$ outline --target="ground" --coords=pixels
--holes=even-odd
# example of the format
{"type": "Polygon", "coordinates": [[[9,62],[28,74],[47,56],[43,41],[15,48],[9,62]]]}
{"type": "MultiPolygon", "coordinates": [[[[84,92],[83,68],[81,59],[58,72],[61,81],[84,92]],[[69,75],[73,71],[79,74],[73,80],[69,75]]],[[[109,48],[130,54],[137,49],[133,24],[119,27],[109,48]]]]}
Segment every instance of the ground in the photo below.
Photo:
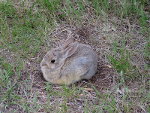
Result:
{"type": "Polygon", "coordinates": [[[150,3],[147,1],[134,1],[134,5],[129,1],[120,2],[115,0],[110,3],[108,0],[102,0],[100,3],[98,0],[92,1],[88,0],[78,1],[71,0],[63,2],[59,0],[53,1],[45,0],[41,1],[39,0],[21,1],[15,0],[9,1],[2,0],[0,3],[0,77],[0,112],[11,113],[13,112],[17,113],[19,112],[24,113],[28,112],[35,113],[39,112],[52,113],[64,113],[110,113],[114,112],[127,113],[146,113],[150,112],[150,66],[150,28],[150,3]],[[88,44],[95,50],[98,56],[98,67],[97,72],[93,78],[87,81],[83,80],[70,86],[58,85],[54,85],[45,81],[40,70],[40,63],[43,57],[52,47],[56,47],[56,44],[59,40],[66,39],[69,32],[71,32],[74,38],[81,43],[88,44]],[[119,7],[119,10],[113,6],[113,5],[119,7]]]}

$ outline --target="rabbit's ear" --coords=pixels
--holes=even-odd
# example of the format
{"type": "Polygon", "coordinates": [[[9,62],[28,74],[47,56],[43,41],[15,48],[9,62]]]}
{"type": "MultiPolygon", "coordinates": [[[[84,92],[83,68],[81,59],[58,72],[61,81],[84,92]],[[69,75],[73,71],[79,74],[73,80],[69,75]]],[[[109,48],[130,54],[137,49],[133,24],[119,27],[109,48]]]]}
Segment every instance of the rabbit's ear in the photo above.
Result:
{"type": "Polygon", "coordinates": [[[64,57],[67,58],[73,55],[76,51],[78,47],[78,43],[76,42],[72,44],[67,47],[64,51],[64,57]]]}
{"type": "Polygon", "coordinates": [[[69,38],[65,40],[61,40],[56,43],[57,48],[61,48],[62,49],[63,48],[64,50],[67,46],[75,41],[73,38],[69,38]]]}
{"type": "Polygon", "coordinates": [[[63,44],[63,48],[66,48],[67,46],[75,41],[74,38],[68,38],[63,44]]]}
{"type": "Polygon", "coordinates": [[[62,44],[66,41],[63,39],[59,41],[58,40],[57,45],[58,47],[62,47],[62,44]]]}
{"type": "Polygon", "coordinates": [[[64,42],[67,44],[73,43],[75,41],[74,38],[69,38],[64,42]]]}

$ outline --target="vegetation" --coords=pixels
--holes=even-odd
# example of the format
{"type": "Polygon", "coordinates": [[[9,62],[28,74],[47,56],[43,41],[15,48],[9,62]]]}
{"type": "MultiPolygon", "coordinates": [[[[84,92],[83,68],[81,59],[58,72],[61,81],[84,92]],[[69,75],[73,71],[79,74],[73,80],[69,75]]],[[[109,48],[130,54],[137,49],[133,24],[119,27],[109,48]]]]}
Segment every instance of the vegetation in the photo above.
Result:
{"type": "Polygon", "coordinates": [[[149,89],[150,83],[149,77],[150,77],[150,27],[150,4],[149,0],[71,0],[19,0],[21,1],[13,0],[2,0],[0,3],[0,112],[12,112],[16,113],[21,112],[46,112],[63,113],[77,112],[81,111],[87,113],[100,113],[107,112],[112,113],[123,112],[127,113],[138,112],[150,112],[149,99],[150,101],[150,93],[149,89]],[[86,83],[86,85],[82,87],[77,85],[67,86],[56,86],[43,81],[39,82],[35,82],[36,75],[32,76],[37,70],[35,63],[37,66],[40,62],[44,53],[51,47],[54,37],[49,37],[50,32],[52,32],[56,29],[58,25],[64,24],[76,26],[81,26],[85,20],[90,24],[98,22],[110,24],[117,27],[121,26],[122,30],[114,30],[114,35],[104,31],[104,35],[112,42],[110,49],[106,54],[108,61],[115,70],[118,75],[117,77],[116,84],[110,89],[100,91],[91,83],[86,83]],[[112,19],[117,17],[117,21],[112,19]],[[118,37],[115,37],[116,32],[118,37]],[[51,43],[48,43],[49,39],[51,43]]]}

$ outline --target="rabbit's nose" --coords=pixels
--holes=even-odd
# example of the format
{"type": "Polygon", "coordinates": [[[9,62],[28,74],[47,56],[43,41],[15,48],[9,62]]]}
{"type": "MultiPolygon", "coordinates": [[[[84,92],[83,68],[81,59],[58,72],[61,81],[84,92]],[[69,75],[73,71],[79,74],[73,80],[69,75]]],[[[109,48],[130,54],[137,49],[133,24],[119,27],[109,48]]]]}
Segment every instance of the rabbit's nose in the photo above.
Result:
{"type": "Polygon", "coordinates": [[[49,69],[49,64],[45,62],[41,64],[43,65],[41,66],[48,67],[49,69]]]}
{"type": "Polygon", "coordinates": [[[41,66],[46,66],[48,65],[44,62],[42,62],[41,66]]]}

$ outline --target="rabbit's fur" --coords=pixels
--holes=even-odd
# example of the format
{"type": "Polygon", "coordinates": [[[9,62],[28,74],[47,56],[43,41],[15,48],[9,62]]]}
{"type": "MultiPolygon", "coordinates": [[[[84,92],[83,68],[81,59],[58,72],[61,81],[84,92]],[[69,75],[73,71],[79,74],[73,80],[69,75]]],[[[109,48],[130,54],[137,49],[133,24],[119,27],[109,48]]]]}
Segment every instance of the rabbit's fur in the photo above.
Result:
{"type": "Polygon", "coordinates": [[[75,42],[73,38],[70,38],[65,41],[61,42],[61,43],[58,48],[54,48],[47,53],[44,57],[40,65],[44,78],[48,81],[54,84],[64,84],[69,85],[83,79],[89,79],[96,73],[97,67],[97,55],[89,45],[82,44],[76,41],[75,42]]]}

